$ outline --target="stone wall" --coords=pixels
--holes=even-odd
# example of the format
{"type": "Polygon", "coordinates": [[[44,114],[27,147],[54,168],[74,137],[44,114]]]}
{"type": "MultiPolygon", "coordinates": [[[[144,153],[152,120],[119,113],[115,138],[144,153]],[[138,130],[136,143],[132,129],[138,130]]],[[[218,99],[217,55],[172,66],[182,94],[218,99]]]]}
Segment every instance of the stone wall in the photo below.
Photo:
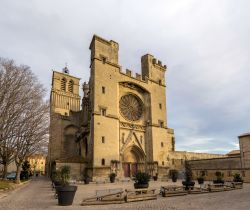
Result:
{"type": "Polygon", "coordinates": [[[241,156],[241,160],[242,168],[250,169],[250,133],[245,133],[247,134],[241,134],[243,135],[239,136],[239,141],[241,156]]]}
{"type": "Polygon", "coordinates": [[[171,169],[174,169],[182,171],[184,170],[184,165],[186,160],[192,160],[207,159],[223,157],[225,157],[225,155],[217,154],[204,153],[200,153],[181,151],[175,151],[168,153],[166,157],[166,162],[167,166],[171,169]]]}
{"type": "Polygon", "coordinates": [[[208,180],[214,180],[216,179],[215,172],[218,171],[222,172],[224,176],[223,175],[223,179],[226,181],[232,181],[233,179],[233,175],[236,173],[242,174],[241,175],[245,182],[250,182],[250,170],[246,170],[242,169],[241,165],[241,161],[240,157],[225,157],[223,158],[206,159],[198,160],[193,160],[187,161],[190,163],[192,170],[193,174],[193,178],[196,179],[201,173],[202,171],[205,175],[205,179],[208,180]]]}
{"type": "Polygon", "coordinates": [[[86,165],[85,163],[69,163],[57,162],[56,165],[56,170],[61,169],[59,168],[66,165],[70,167],[70,178],[73,180],[81,180],[81,181],[83,180],[83,176],[85,171],[86,165]]]}

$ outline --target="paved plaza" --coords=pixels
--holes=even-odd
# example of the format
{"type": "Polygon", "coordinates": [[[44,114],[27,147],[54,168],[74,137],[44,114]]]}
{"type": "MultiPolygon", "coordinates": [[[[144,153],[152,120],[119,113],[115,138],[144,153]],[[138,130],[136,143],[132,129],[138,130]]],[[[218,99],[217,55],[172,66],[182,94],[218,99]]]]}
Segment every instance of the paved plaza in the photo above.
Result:
{"type": "MultiPolygon", "coordinates": [[[[244,189],[222,192],[202,194],[163,198],[159,196],[157,200],[112,205],[84,206],[80,206],[82,199],[95,194],[95,189],[105,189],[116,188],[133,189],[133,182],[123,183],[90,184],[88,185],[78,185],[78,189],[72,206],[62,207],[57,205],[57,201],[54,197],[54,192],[52,191],[50,182],[46,179],[42,178],[34,178],[30,183],[14,191],[7,193],[0,192],[0,209],[5,210],[39,209],[72,209],[106,210],[117,209],[121,210],[126,209],[141,209],[145,210],[150,209],[156,210],[160,209],[181,210],[200,210],[204,209],[209,210],[250,210],[250,184],[244,184],[244,189]]],[[[173,182],[158,182],[150,181],[150,187],[158,189],[163,185],[169,185],[173,182]]]]}

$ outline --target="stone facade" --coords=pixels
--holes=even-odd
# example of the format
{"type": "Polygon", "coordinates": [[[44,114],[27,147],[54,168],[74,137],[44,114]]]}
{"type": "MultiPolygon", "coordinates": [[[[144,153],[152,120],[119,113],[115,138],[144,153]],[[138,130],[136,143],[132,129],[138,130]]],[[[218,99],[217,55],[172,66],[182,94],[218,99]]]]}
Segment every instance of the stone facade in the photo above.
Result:
{"type": "Polygon", "coordinates": [[[46,159],[46,155],[40,154],[34,154],[30,156],[27,159],[27,161],[29,161],[31,168],[32,171],[35,172],[42,174],[45,174],[45,169],[46,159]]]}
{"type": "Polygon", "coordinates": [[[79,79],[68,74],[67,70],[62,73],[53,71],[51,96],[51,125],[48,162],[50,166],[65,159],[65,163],[71,163],[67,159],[80,156],[85,164],[84,168],[93,178],[101,176],[108,176],[111,172],[115,172],[119,176],[133,176],[138,170],[143,171],[147,171],[151,174],[162,173],[167,173],[168,168],[164,163],[166,154],[174,150],[174,130],[167,127],[167,117],[165,75],[167,67],[151,55],[147,54],[141,57],[142,69],[141,74],[138,74],[134,77],[129,69],[123,72],[118,60],[118,53],[119,47],[118,43],[94,36],[90,45],[91,54],[90,75],[89,83],[85,82],[83,85],[82,109],[80,111],[79,79]],[[71,80],[74,88],[68,88],[71,80]],[[157,170],[159,165],[160,171],[157,170]]]}
{"type": "Polygon", "coordinates": [[[243,134],[238,137],[239,139],[240,152],[241,160],[241,164],[242,168],[246,169],[250,169],[250,133],[245,133],[247,134],[243,134]]]}

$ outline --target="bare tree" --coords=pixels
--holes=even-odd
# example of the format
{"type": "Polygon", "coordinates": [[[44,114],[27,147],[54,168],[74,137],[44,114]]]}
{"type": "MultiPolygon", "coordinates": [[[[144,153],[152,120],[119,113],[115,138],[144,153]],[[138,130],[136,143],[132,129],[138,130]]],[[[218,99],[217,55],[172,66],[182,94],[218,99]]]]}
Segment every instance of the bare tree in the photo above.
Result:
{"type": "MultiPolygon", "coordinates": [[[[17,172],[20,173],[20,166],[25,156],[29,155],[40,149],[45,142],[48,132],[48,106],[48,102],[44,102],[43,98],[45,93],[45,90],[33,74],[28,66],[18,66],[11,60],[0,58],[0,158],[1,162],[4,166],[4,177],[6,177],[7,167],[14,159],[17,165],[17,172]]],[[[17,175],[17,179],[19,179],[19,175],[17,175]]]]}

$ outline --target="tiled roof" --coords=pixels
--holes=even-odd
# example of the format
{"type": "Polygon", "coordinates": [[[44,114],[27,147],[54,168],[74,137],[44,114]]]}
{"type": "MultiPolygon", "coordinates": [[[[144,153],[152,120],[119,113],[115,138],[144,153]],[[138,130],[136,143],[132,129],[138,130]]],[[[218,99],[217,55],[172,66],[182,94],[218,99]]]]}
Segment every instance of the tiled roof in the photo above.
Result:
{"type": "Polygon", "coordinates": [[[241,155],[240,154],[240,150],[233,150],[228,153],[226,154],[229,156],[241,155]]]}
{"type": "Polygon", "coordinates": [[[238,137],[241,137],[250,136],[250,132],[242,134],[238,137]]]}

